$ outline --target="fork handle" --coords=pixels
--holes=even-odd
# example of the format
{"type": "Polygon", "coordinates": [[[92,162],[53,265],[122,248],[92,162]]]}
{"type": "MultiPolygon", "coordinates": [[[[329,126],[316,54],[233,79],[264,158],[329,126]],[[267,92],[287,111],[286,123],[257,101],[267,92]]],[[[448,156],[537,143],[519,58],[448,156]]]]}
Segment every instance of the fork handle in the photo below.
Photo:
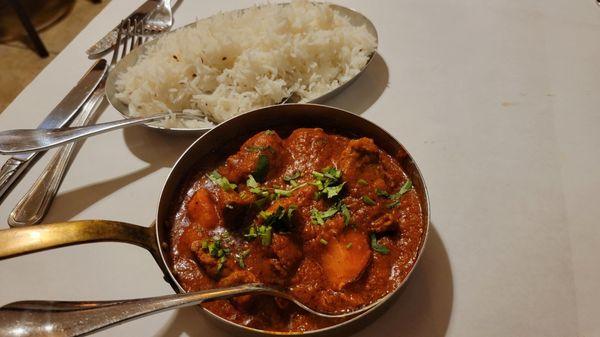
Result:
{"type": "MultiPolygon", "coordinates": [[[[40,222],[46,214],[59,188],[77,149],[74,142],[66,145],[53,157],[38,179],[18,203],[9,215],[8,222],[11,227],[16,227],[35,224],[40,222]]],[[[85,104],[78,118],[74,121],[74,125],[79,126],[87,125],[95,117],[99,107],[104,97],[104,86],[100,85],[85,104]]]]}
{"type": "Polygon", "coordinates": [[[70,142],[118,129],[159,120],[166,118],[169,114],[155,115],[157,116],[132,118],[86,126],[57,129],[25,129],[11,130],[0,132],[0,154],[13,154],[25,152],[35,152],[49,149],[70,142]]]}

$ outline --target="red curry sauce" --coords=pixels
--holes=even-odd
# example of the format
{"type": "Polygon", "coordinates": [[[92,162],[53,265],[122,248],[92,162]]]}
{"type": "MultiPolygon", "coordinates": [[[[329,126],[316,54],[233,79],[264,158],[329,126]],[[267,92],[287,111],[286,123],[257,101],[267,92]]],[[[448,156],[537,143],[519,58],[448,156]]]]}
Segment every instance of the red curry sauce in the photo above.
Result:
{"type": "MultiPolygon", "coordinates": [[[[213,171],[202,176],[191,185],[175,211],[171,232],[171,256],[175,275],[186,291],[192,291],[255,282],[283,287],[306,305],[328,312],[340,312],[362,307],[393,291],[404,279],[414,264],[424,234],[424,224],[418,196],[398,162],[380,149],[368,138],[353,139],[325,133],[322,129],[296,129],[285,139],[269,130],[257,134],[246,141],[239,150],[213,171]]],[[[203,304],[207,309],[228,320],[259,329],[278,331],[308,331],[339,323],[340,320],[322,319],[306,313],[287,301],[265,296],[245,296],[203,304]]]]}

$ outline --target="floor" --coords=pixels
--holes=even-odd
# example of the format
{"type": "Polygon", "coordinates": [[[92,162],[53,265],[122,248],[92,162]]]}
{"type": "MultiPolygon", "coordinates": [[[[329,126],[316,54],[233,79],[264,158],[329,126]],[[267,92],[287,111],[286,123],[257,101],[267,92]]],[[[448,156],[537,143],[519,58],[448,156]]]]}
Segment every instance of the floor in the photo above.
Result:
{"type": "Polygon", "coordinates": [[[35,25],[43,28],[38,32],[50,54],[47,58],[40,58],[36,53],[29,42],[22,28],[15,19],[16,15],[12,14],[12,9],[8,7],[0,0],[0,28],[0,68],[2,72],[0,79],[0,114],[16,97],[53,59],[88,23],[95,16],[105,7],[109,0],[94,2],[90,0],[45,0],[41,6],[37,0],[22,1],[27,8],[28,2],[32,7],[32,19],[35,25]]]}

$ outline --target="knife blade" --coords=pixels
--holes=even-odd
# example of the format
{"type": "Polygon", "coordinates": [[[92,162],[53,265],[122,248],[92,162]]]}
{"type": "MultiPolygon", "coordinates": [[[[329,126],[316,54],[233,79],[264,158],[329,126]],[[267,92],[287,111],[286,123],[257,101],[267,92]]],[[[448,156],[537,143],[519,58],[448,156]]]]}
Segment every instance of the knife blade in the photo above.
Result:
{"type": "MultiPolygon", "coordinates": [[[[118,25],[114,28],[103,37],[91,46],[86,50],[86,54],[91,57],[95,57],[111,48],[116,41],[118,25]]],[[[159,5],[160,1],[158,0],[147,0],[127,17],[123,20],[131,19],[140,18],[145,16],[151,12],[159,5]]]]}
{"type": "MultiPolygon", "coordinates": [[[[39,129],[56,128],[64,127],[76,114],[79,109],[92,93],[104,76],[107,69],[107,64],[106,60],[102,59],[95,62],[92,66],[77,84],[49,114],[41,123],[38,127],[39,129]]],[[[33,162],[41,157],[42,152],[34,152],[15,155],[7,160],[5,164],[0,169],[0,203],[2,202],[13,186],[22,176],[27,170],[33,162]]]]}

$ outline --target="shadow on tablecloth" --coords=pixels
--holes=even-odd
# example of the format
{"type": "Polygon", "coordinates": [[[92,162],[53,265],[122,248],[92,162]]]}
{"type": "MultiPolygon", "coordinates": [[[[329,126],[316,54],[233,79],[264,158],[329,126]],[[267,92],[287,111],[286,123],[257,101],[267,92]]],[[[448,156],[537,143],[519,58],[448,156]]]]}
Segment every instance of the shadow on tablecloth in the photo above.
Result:
{"type": "Polygon", "coordinates": [[[388,86],[389,78],[389,71],[386,62],[379,53],[376,52],[371,62],[362,74],[348,87],[334,97],[324,102],[323,104],[340,108],[359,115],[363,113],[376,102],[388,86]]]}
{"type": "MultiPolygon", "coordinates": [[[[195,140],[198,136],[170,136],[142,126],[127,128],[123,133],[127,145],[132,154],[148,164],[144,167],[113,178],[88,185],[63,193],[59,193],[55,199],[52,206],[44,220],[45,222],[62,221],[73,218],[92,205],[120,189],[165,167],[171,167],[188,146],[195,140]]],[[[149,186],[159,192],[162,186],[149,186]]]]}
{"type": "MultiPolygon", "coordinates": [[[[451,315],[453,300],[453,281],[449,258],[440,236],[435,227],[431,225],[429,239],[420,261],[410,279],[406,284],[404,290],[394,298],[386,310],[375,316],[366,319],[374,319],[370,324],[352,336],[371,337],[377,336],[396,337],[436,337],[445,336],[451,315]]],[[[177,311],[174,317],[166,327],[155,335],[160,337],[205,336],[209,331],[211,337],[229,336],[227,331],[222,330],[196,308],[186,308],[177,311]]]]}

